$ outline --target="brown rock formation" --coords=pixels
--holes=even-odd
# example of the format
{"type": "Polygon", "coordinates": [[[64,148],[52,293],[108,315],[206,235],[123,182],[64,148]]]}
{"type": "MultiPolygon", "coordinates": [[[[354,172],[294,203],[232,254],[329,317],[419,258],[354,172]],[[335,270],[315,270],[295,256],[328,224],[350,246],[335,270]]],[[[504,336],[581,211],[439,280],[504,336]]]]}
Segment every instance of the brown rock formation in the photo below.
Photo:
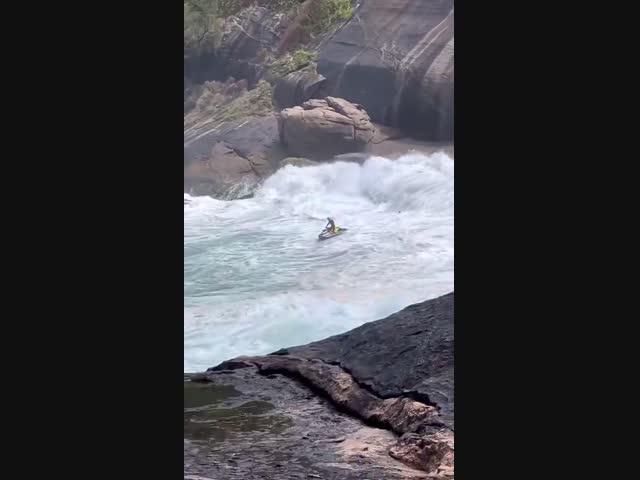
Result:
{"type": "Polygon", "coordinates": [[[301,156],[309,158],[325,160],[339,154],[352,152],[363,151],[375,136],[375,128],[371,122],[367,113],[360,105],[356,105],[342,99],[332,97],[328,97],[324,100],[310,100],[304,103],[302,107],[295,107],[281,111],[278,115],[278,129],[281,143],[291,155],[301,156]]]}

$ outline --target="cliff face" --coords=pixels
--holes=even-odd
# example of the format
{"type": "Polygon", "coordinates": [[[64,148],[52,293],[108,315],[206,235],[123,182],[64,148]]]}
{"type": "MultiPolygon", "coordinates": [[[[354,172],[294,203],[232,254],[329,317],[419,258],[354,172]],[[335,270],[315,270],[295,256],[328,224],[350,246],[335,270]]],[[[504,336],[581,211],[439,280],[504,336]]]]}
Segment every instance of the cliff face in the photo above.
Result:
{"type": "Polygon", "coordinates": [[[454,3],[450,0],[265,0],[185,0],[184,92],[185,170],[185,192],[232,199],[250,193],[265,178],[279,167],[279,161],[289,155],[330,160],[322,151],[285,152],[278,140],[275,111],[297,106],[310,99],[340,98],[361,106],[376,126],[394,127],[393,142],[373,138],[371,153],[392,156],[416,147],[410,141],[398,140],[408,135],[439,144],[453,142],[454,104],[454,3]],[[203,17],[191,3],[209,5],[215,13],[203,17]]]}
{"type": "MultiPolygon", "coordinates": [[[[185,82],[201,83],[208,80],[226,81],[230,77],[247,80],[251,86],[263,77],[276,84],[276,78],[308,65],[277,61],[283,55],[301,49],[310,54],[309,60],[317,59],[317,75],[305,78],[302,86],[296,81],[291,88],[315,87],[307,90],[314,98],[339,97],[362,105],[376,123],[400,128],[434,141],[448,141],[453,139],[454,45],[454,0],[360,0],[352,11],[352,18],[345,23],[338,17],[313,34],[314,25],[309,18],[324,0],[307,0],[303,2],[267,0],[256,1],[236,0],[233,14],[219,20],[213,30],[198,47],[185,46],[185,82]]],[[[298,104],[308,99],[297,95],[298,104]]]]}
{"type": "Polygon", "coordinates": [[[374,122],[406,129],[431,139],[440,141],[453,139],[454,41],[454,0],[362,0],[352,19],[331,37],[320,51],[317,70],[327,79],[327,90],[330,95],[344,98],[363,105],[374,122]]]}

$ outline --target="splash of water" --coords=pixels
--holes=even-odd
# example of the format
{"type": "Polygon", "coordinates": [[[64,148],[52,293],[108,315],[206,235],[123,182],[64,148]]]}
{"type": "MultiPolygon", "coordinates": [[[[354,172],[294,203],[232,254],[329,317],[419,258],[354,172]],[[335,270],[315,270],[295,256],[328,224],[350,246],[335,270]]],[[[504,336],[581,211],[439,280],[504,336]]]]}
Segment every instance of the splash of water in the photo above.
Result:
{"type": "Polygon", "coordinates": [[[184,313],[185,371],[203,370],[233,356],[269,353],[279,348],[321,339],[393,313],[409,304],[435,297],[453,290],[454,192],[454,162],[444,154],[430,155],[410,154],[395,160],[373,156],[363,164],[340,162],[309,167],[286,166],[268,179],[252,199],[224,201],[203,197],[189,197],[185,205],[184,250],[184,313]],[[350,229],[344,235],[320,243],[316,236],[325,225],[327,216],[332,216],[338,225],[350,229]]]}

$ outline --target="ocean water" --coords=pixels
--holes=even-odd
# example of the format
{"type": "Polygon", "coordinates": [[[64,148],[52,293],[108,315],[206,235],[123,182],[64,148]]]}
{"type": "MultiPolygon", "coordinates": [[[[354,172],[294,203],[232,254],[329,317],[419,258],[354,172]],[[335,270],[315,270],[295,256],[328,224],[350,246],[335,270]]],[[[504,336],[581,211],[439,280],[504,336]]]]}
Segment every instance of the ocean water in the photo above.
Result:
{"type": "Polygon", "coordinates": [[[310,167],[287,166],[268,178],[253,198],[229,201],[185,195],[184,222],[184,371],[200,371],[238,355],[265,354],[284,347],[302,344],[346,331],[366,322],[382,318],[405,307],[452,291],[454,284],[454,161],[444,153],[430,155],[410,154],[394,160],[373,156],[362,164],[339,162],[310,167]],[[350,229],[341,236],[320,242],[316,237],[325,225],[327,216],[333,217],[337,225],[350,229]]]}

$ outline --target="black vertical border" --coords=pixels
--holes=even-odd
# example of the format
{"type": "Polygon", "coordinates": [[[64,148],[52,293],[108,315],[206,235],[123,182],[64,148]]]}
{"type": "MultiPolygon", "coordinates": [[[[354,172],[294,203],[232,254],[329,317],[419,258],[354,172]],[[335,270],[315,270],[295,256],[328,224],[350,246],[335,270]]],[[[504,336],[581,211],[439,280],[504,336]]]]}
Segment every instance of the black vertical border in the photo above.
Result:
{"type": "Polygon", "coordinates": [[[621,161],[631,158],[623,145],[635,136],[628,127],[635,124],[625,111],[638,82],[629,82],[635,28],[624,23],[634,17],[618,9],[570,3],[457,2],[456,7],[456,82],[455,86],[456,200],[456,323],[455,327],[456,469],[457,478],[596,478],[599,474],[621,476],[627,443],[616,429],[623,427],[621,405],[627,395],[620,392],[630,383],[620,373],[629,362],[620,355],[635,348],[622,345],[633,336],[622,333],[632,305],[623,313],[624,291],[630,283],[610,270],[617,265],[626,267],[630,257],[622,252],[627,236],[623,232],[635,214],[619,215],[631,203],[627,195],[635,189],[621,161]],[[606,466],[615,457],[617,467],[606,466]]]}
{"type": "Polygon", "coordinates": [[[180,35],[183,18],[177,2],[89,3],[7,4],[4,14],[7,53],[3,80],[5,157],[5,240],[4,340],[11,404],[5,409],[6,463],[28,477],[59,474],[66,478],[183,478],[182,436],[183,302],[182,124],[182,51],[180,35]]]}

